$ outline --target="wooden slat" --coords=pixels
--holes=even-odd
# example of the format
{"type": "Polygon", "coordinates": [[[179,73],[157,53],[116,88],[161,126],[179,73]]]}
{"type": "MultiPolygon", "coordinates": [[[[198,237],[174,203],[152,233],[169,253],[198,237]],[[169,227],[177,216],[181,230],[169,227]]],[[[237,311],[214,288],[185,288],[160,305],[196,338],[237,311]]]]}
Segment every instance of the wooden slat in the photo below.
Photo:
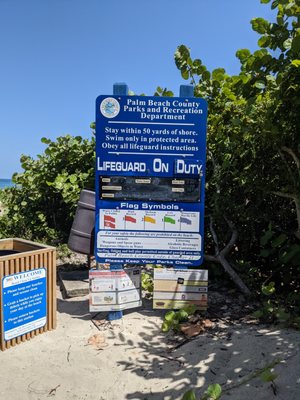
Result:
{"type": "Polygon", "coordinates": [[[0,250],[13,250],[13,239],[6,239],[4,240],[0,240],[0,250]]]}
{"type": "Polygon", "coordinates": [[[53,305],[51,300],[52,292],[53,292],[52,287],[53,282],[52,269],[52,252],[48,252],[47,255],[48,259],[47,260],[48,282],[48,314],[49,322],[48,326],[49,330],[52,330],[53,328],[53,320],[52,316],[53,310],[53,305]]]}
{"type": "MultiPolygon", "coordinates": [[[[18,256],[15,260],[15,273],[20,273],[20,259],[18,256]]],[[[16,338],[17,344],[19,344],[21,343],[21,336],[19,336],[16,338]]]]}
{"type": "MultiPolygon", "coordinates": [[[[40,268],[44,267],[44,263],[43,259],[44,257],[43,253],[39,253],[41,254],[38,254],[38,262],[39,268],[40,268]]],[[[46,326],[46,325],[43,327],[42,327],[39,329],[40,333],[46,332],[45,326],[46,326]]],[[[45,323],[47,324],[47,322],[45,323]]]]}
{"type": "MultiPolygon", "coordinates": [[[[25,259],[23,256],[20,260],[20,272],[24,272],[25,270],[25,259]]],[[[21,340],[22,342],[26,341],[26,335],[24,334],[22,335],[21,336],[21,340]]]]}
{"type": "MultiPolygon", "coordinates": [[[[49,265],[50,261],[50,254],[49,252],[45,252],[45,266],[47,270],[47,298],[48,299],[49,299],[51,291],[51,277],[49,265]]],[[[52,308],[50,302],[47,300],[47,328],[49,330],[51,330],[51,316],[52,308]]]]}
{"type": "MultiPolygon", "coordinates": [[[[49,271],[48,270],[48,266],[47,262],[48,258],[47,252],[44,252],[43,255],[43,259],[42,266],[46,268],[47,284],[46,288],[47,292],[47,299],[48,297],[48,275],[49,271]]],[[[49,314],[48,301],[47,303],[47,315],[46,324],[44,328],[46,332],[47,331],[49,330],[49,314]]]]}
{"type": "MultiPolygon", "coordinates": [[[[39,254],[34,254],[34,268],[36,269],[40,268],[39,258],[39,254]]],[[[40,334],[41,333],[40,330],[41,329],[37,329],[34,331],[36,336],[40,334]]]]}
{"type": "MultiPolygon", "coordinates": [[[[32,256],[33,258],[34,269],[38,269],[39,267],[38,258],[38,254],[35,254],[32,256]]],[[[39,335],[40,332],[39,329],[37,329],[34,331],[34,335],[36,336],[39,335]]]]}
{"type": "MultiPolygon", "coordinates": [[[[29,270],[34,270],[35,268],[35,258],[34,254],[33,254],[29,256],[29,270]]],[[[35,330],[34,330],[30,332],[30,337],[33,338],[34,338],[35,334],[35,330]]]]}
{"type": "Polygon", "coordinates": [[[51,271],[53,278],[53,284],[52,293],[50,299],[51,302],[52,300],[53,306],[52,316],[53,320],[52,329],[56,329],[57,325],[57,308],[56,289],[56,250],[51,250],[52,252],[53,257],[52,262],[51,271]]]}
{"type": "MultiPolygon", "coordinates": [[[[34,254],[31,254],[29,257],[29,270],[34,270],[35,268],[35,259],[34,254]]],[[[34,338],[35,334],[35,330],[34,330],[30,332],[30,337],[33,338],[34,338]]]]}
{"type": "MultiPolygon", "coordinates": [[[[15,260],[13,259],[11,260],[9,260],[9,275],[13,275],[15,272],[15,260]]],[[[15,346],[17,342],[16,343],[16,338],[12,338],[10,342],[11,342],[11,346],[15,346]]]]}
{"type": "MultiPolygon", "coordinates": [[[[25,257],[24,256],[25,260],[25,271],[27,271],[31,269],[30,266],[30,257],[27,253],[25,257]]],[[[26,340],[30,340],[31,339],[31,335],[30,332],[25,334],[26,338],[26,340]]]]}
{"type": "MultiPolygon", "coordinates": [[[[9,260],[5,260],[4,263],[4,276],[10,275],[9,274],[9,260]]],[[[6,341],[5,342],[5,348],[9,349],[11,346],[10,340],[6,341]]],[[[2,296],[2,293],[1,294],[2,296]]]]}
{"type": "Polygon", "coordinates": [[[17,242],[15,242],[13,251],[14,250],[21,253],[21,252],[24,253],[31,252],[40,249],[40,247],[39,246],[27,245],[23,243],[17,242]]]}
{"type": "Polygon", "coordinates": [[[5,348],[4,333],[3,319],[2,315],[3,315],[2,311],[3,307],[2,296],[2,281],[4,274],[4,262],[0,261],[0,301],[0,341],[1,348],[2,352],[5,348]]]}

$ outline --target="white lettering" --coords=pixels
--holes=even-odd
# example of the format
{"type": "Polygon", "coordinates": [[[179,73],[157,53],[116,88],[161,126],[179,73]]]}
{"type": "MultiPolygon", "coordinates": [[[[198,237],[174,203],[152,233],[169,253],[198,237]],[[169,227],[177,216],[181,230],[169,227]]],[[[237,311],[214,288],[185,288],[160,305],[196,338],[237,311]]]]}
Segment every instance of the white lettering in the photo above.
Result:
{"type": "Polygon", "coordinates": [[[156,172],[168,172],[169,170],[169,165],[165,163],[163,163],[161,159],[157,158],[156,157],[153,161],[153,171],[156,172]]]}
{"type": "Polygon", "coordinates": [[[202,169],[202,165],[187,163],[183,160],[176,160],[176,164],[175,169],[176,173],[181,174],[201,175],[202,169]]]}
{"type": "Polygon", "coordinates": [[[146,172],[146,163],[142,162],[121,162],[109,161],[105,161],[101,163],[100,158],[99,156],[97,159],[97,170],[100,171],[122,172],[146,172]]]}

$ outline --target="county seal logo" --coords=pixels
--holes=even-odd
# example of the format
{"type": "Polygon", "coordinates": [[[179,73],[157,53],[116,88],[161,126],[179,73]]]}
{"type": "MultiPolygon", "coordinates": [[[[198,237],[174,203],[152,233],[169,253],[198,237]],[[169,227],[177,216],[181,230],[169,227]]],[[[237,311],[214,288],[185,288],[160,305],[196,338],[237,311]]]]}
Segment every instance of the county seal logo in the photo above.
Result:
{"type": "Polygon", "coordinates": [[[100,105],[100,111],[104,117],[105,116],[107,118],[113,118],[117,116],[119,114],[120,110],[120,105],[118,101],[114,98],[108,97],[103,100],[100,105]]]}

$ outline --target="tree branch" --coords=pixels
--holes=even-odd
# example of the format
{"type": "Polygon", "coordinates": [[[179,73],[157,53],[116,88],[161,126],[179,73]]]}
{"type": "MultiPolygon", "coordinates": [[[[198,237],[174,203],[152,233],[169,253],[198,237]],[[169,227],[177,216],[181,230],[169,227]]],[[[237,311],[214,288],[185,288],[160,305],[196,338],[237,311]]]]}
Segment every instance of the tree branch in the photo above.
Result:
{"type": "Polygon", "coordinates": [[[286,167],[289,174],[291,178],[294,183],[295,186],[296,184],[296,180],[292,170],[289,165],[289,164],[286,159],[286,158],[281,150],[279,150],[279,154],[286,167]]]}
{"type": "Polygon", "coordinates": [[[224,257],[226,257],[229,253],[233,247],[236,242],[238,237],[238,233],[233,223],[226,218],[226,216],[223,216],[232,232],[232,235],[230,240],[228,243],[221,252],[224,257]]]}
{"type": "Polygon", "coordinates": [[[242,280],[234,270],[229,263],[226,258],[226,257],[234,245],[236,241],[238,236],[237,231],[234,227],[233,223],[229,221],[226,217],[224,217],[228,225],[232,231],[232,235],[230,240],[223,250],[219,251],[219,247],[217,235],[213,227],[213,221],[211,216],[210,219],[210,230],[212,234],[215,245],[216,251],[216,255],[214,256],[205,255],[205,259],[209,261],[217,262],[221,264],[226,272],[227,272],[233,281],[239,288],[241,292],[248,296],[251,295],[251,292],[242,280]]]}
{"type": "Polygon", "coordinates": [[[229,275],[233,281],[245,295],[249,296],[251,295],[251,291],[249,289],[239,276],[234,270],[226,259],[224,255],[220,254],[218,257],[220,261],[220,262],[224,269],[229,275]]]}
{"type": "Polygon", "coordinates": [[[272,194],[276,195],[280,197],[287,198],[294,201],[296,209],[296,216],[298,227],[297,232],[296,230],[295,235],[299,240],[300,238],[300,195],[288,193],[278,192],[271,191],[270,194],[272,194]]]}
{"type": "Polygon", "coordinates": [[[296,212],[298,225],[298,229],[295,233],[295,235],[300,241],[300,195],[298,198],[297,196],[294,200],[296,208],[296,212]]]}
{"type": "MultiPolygon", "coordinates": [[[[216,175],[218,171],[218,167],[219,168],[215,160],[213,153],[209,150],[208,151],[208,155],[210,156],[213,166],[214,175],[216,175]]],[[[216,187],[219,194],[220,192],[220,187],[216,179],[216,187]]]]}
{"type": "Polygon", "coordinates": [[[288,198],[293,200],[298,197],[295,195],[297,194],[286,193],[278,191],[271,191],[268,193],[273,194],[280,197],[288,198]]]}
{"type": "Polygon", "coordinates": [[[292,149],[285,146],[284,145],[281,149],[290,155],[293,159],[297,167],[299,175],[300,177],[300,161],[299,159],[292,149]]]}
{"type": "Polygon", "coordinates": [[[215,256],[207,255],[205,254],[204,256],[205,260],[212,262],[218,262],[219,264],[219,261],[217,257],[215,256]]]}
{"type": "Polygon", "coordinates": [[[213,220],[211,216],[210,217],[210,226],[209,224],[210,231],[212,235],[215,245],[215,254],[216,256],[220,253],[218,239],[215,231],[213,227],[213,220]]]}

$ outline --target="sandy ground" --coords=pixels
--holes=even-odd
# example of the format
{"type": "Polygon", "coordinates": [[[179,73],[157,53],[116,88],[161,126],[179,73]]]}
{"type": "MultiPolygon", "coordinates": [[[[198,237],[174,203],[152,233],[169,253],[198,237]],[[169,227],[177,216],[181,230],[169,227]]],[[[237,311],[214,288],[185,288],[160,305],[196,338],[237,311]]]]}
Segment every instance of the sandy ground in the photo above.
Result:
{"type": "Polygon", "coordinates": [[[52,398],[56,400],[124,400],[128,399],[149,400],[179,400],[187,389],[195,388],[199,398],[210,383],[219,383],[228,388],[228,384],[235,386],[223,394],[222,399],[243,400],[300,399],[300,379],[299,332],[248,324],[219,324],[218,329],[207,333],[175,349],[176,343],[170,335],[166,336],[161,333],[161,313],[144,308],[126,313],[123,319],[111,325],[105,322],[97,327],[91,319],[86,298],[62,299],[58,290],[58,326],[56,330],[36,337],[29,342],[23,343],[0,354],[1,372],[0,399],[17,400],[35,400],[52,398]],[[258,369],[270,364],[275,360],[281,360],[275,367],[275,372],[279,375],[276,381],[276,396],[270,383],[263,383],[259,376],[246,383],[242,383],[253,375],[258,369]],[[101,350],[88,343],[88,339],[97,333],[104,342],[101,350]]]}

